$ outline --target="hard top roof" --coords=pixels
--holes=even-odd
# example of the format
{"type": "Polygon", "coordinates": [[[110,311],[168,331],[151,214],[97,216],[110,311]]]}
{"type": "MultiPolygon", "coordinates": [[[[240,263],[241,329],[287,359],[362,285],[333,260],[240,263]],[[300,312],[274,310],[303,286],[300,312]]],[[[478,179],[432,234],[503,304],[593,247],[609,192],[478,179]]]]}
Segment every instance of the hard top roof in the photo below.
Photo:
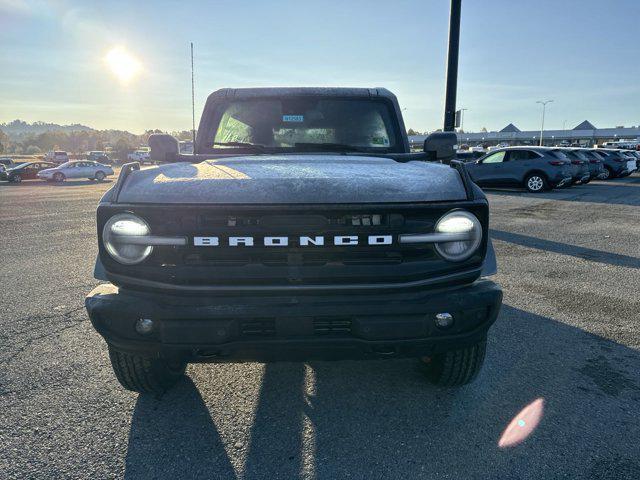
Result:
{"type": "Polygon", "coordinates": [[[353,97],[379,97],[395,99],[395,95],[388,90],[380,87],[370,88],[328,87],[258,87],[254,88],[225,88],[217,90],[210,94],[209,98],[218,98],[222,97],[237,98],[270,97],[301,96],[353,97]]]}

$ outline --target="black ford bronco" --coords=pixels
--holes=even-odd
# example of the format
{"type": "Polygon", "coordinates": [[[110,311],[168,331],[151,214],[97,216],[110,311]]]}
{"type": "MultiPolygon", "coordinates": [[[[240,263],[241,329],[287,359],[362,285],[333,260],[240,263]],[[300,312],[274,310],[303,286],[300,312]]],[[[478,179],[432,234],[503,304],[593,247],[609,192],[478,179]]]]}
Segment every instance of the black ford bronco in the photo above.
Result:
{"type": "Polygon", "coordinates": [[[411,153],[396,96],[384,89],[308,88],[222,89],[209,95],[199,126],[193,155],[180,155],[177,141],[169,135],[150,136],[151,158],[165,164],[141,170],[137,163],[125,165],[115,186],[103,196],[97,210],[98,255],[95,277],[110,282],[96,287],[86,298],[86,309],[95,328],[106,339],[114,372],[124,388],[140,392],[160,393],[173,385],[184,373],[187,362],[290,361],[415,357],[422,360],[428,379],[440,385],[462,385],[472,380],[482,366],[488,330],[496,318],[503,298],[499,286],[483,277],[496,273],[495,256],[488,236],[489,208],[484,194],[470,179],[462,162],[439,163],[453,157],[454,134],[436,134],[426,139],[423,152],[411,153]]]}

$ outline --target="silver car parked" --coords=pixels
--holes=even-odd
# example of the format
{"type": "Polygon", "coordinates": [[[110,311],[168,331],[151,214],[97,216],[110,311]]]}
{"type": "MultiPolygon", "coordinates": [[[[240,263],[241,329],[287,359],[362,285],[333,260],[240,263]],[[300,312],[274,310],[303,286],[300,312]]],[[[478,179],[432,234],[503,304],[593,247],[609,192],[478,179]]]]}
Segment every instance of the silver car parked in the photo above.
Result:
{"type": "Polygon", "coordinates": [[[114,175],[113,169],[107,165],[92,161],[69,161],[55,168],[43,170],[38,173],[39,178],[49,181],[61,182],[67,179],[75,179],[86,178],[92,180],[103,181],[108,175],[114,175]]]}

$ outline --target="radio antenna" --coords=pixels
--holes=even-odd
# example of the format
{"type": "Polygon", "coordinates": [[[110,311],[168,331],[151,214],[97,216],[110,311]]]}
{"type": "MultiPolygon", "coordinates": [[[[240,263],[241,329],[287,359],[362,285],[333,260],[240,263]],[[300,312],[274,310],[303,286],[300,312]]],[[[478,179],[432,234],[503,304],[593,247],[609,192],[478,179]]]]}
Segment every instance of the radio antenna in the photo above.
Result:
{"type": "Polygon", "coordinates": [[[193,46],[193,42],[190,42],[191,58],[191,76],[192,98],[192,154],[195,155],[196,134],[195,125],[195,104],[194,81],[194,63],[193,46]]]}

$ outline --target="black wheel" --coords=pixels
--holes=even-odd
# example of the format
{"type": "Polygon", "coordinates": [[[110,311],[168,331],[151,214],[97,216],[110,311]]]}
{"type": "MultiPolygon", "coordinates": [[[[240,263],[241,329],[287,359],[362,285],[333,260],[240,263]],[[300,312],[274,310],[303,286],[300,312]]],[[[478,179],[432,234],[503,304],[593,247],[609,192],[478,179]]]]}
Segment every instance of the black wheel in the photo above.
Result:
{"type": "Polygon", "coordinates": [[[483,365],[486,349],[486,338],[469,347],[450,351],[430,357],[422,359],[426,372],[427,378],[433,383],[442,386],[458,386],[465,385],[474,380],[483,365]]]}
{"type": "Polygon", "coordinates": [[[581,183],[586,184],[587,184],[591,182],[592,178],[590,176],[589,178],[581,183]]]}
{"type": "Polygon", "coordinates": [[[62,182],[65,180],[65,176],[64,174],[60,172],[56,172],[53,176],[53,180],[56,182],[62,182]]]}
{"type": "Polygon", "coordinates": [[[160,395],[170,388],[185,375],[186,363],[177,361],[173,362],[165,359],[140,355],[136,355],[122,352],[109,345],[109,355],[113,370],[119,382],[125,389],[141,393],[146,393],[160,395]]]}
{"type": "Polygon", "coordinates": [[[548,183],[545,177],[540,174],[534,173],[527,176],[525,180],[525,186],[529,192],[538,193],[548,189],[548,183]]]}
{"type": "Polygon", "coordinates": [[[9,182],[17,183],[21,183],[22,179],[20,175],[18,174],[16,174],[9,177],[9,182]]]}
{"type": "Polygon", "coordinates": [[[94,177],[96,181],[101,182],[104,180],[105,176],[104,172],[100,171],[97,171],[94,177]]]}
{"type": "Polygon", "coordinates": [[[612,170],[608,167],[605,166],[602,178],[603,180],[607,180],[614,177],[612,170]]]}

